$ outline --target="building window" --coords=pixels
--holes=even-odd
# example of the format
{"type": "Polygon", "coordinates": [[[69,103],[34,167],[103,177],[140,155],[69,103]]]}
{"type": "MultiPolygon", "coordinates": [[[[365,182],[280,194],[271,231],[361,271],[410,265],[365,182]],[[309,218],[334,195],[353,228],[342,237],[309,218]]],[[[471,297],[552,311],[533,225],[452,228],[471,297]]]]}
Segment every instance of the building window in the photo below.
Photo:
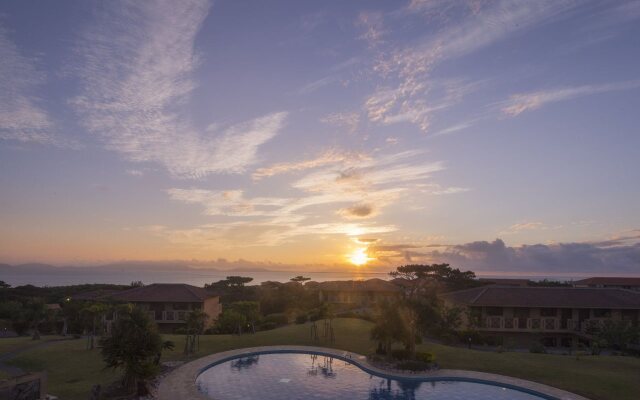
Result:
{"type": "Polygon", "coordinates": [[[557,309],[555,308],[541,308],[540,311],[540,315],[543,317],[556,317],[557,315],[557,309]]]}
{"type": "Polygon", "coordinates": [[[594,309],[593,312],[593,317],[596,318],[610,318],[611,316],[611,310],[609,309],[594,309]]]}

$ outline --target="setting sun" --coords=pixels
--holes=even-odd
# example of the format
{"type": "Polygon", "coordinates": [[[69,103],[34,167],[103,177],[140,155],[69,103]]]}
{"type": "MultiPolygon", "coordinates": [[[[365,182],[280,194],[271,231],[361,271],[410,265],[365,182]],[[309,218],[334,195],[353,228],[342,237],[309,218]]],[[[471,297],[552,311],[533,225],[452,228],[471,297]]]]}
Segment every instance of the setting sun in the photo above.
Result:
{"type": "Polygon", "coordinates": [[[366,248],[359,248],[354,251],[349,257],[350,262],[355,265],[360,266],[366,264],[370,259],[367,254],[366,252],[366,248]]]}

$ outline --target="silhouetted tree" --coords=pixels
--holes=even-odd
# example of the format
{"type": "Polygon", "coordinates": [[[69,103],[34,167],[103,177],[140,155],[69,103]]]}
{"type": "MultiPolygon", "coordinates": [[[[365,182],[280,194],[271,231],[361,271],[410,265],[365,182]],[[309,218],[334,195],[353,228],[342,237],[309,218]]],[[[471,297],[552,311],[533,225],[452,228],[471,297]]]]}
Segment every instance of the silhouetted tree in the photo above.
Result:
{"type": "Polygon", "coordinates": [[[300,275],[295,277],[294,277],[290,279],[290,281],[302,284],[303,283],[306,281],[308,281],[312,278],[306,277],[300,275]]]}

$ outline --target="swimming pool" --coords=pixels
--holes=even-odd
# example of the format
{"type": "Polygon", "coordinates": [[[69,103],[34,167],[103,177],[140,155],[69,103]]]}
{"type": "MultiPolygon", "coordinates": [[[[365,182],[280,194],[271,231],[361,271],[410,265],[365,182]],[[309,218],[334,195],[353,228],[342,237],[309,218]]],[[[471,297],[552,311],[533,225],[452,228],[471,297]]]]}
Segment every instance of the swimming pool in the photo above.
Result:
{"type": "Polygon", "coordinates": [[[509,387],[495,383],[462,379],[401,378],[389,376],[379,376],[366,371],[351,361],[326,355],[300,352],[250,354],[219,361],[203,369],[197,378],[196,383],[200,392],[215,400],[279,400],[288,399],[323,400],[327,399],[346,400],[507,400],[526,400],[555,399],[552,397],[513,386],[509,387]]]}

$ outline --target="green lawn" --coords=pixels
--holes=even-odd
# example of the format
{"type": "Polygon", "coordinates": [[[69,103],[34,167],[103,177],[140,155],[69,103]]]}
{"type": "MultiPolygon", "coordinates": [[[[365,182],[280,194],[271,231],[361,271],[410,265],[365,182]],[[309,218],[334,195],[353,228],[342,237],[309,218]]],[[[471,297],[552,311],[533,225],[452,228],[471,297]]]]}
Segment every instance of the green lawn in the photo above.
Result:
{"type": "MultiPolygon", "coordinates": [[[[418,346],[422,349],[434,353],[441,367],[483,371],[519,377],[551,385],[581,394],[594,400],[637,400],[640,396],[640,359],[627,357],[613,357],[609,356],[583,357],[579,360],[569,356],[522,353],[501,353],[477,351],[432,344],[418,346]]],[[[9,363],[30,370],[49,370],[49,392],[67,400],[84,400],[93,384],[99,383],[104,385],[117,379],[117,375],[109,371],[105,371],[98,350],[86,351],[84,340],[54,343],[47,347],[31,350],[20,355],[9,363]]],[[[245,347],[285,344],[308,345],[325,345],[310,340],[309,324],[289,326],[252,335],[234,336],[228,335],[202,336],[200,350],[194,358],[216,352],[245,347]]],[[[336,342],[332,347],[364,354],[372,352],[375,344],[369,340],[370,322],[354,319],[339,319],[334,321],[336,342]]],[[[165,360],[182,360],[183,336],[169,334],[166,338],[175,341],[176,349],[165,354],[165,360]]]]}
{"type": "Polygon", "coordinates": [[[47,341],[53,340],[62,338],[59,336],[42,336],[39,341],[33,341],[31,336],[21,336],[23,337],[0,338],[0,355],[8,352],[22,349],[42,342],[47,341]]]}

